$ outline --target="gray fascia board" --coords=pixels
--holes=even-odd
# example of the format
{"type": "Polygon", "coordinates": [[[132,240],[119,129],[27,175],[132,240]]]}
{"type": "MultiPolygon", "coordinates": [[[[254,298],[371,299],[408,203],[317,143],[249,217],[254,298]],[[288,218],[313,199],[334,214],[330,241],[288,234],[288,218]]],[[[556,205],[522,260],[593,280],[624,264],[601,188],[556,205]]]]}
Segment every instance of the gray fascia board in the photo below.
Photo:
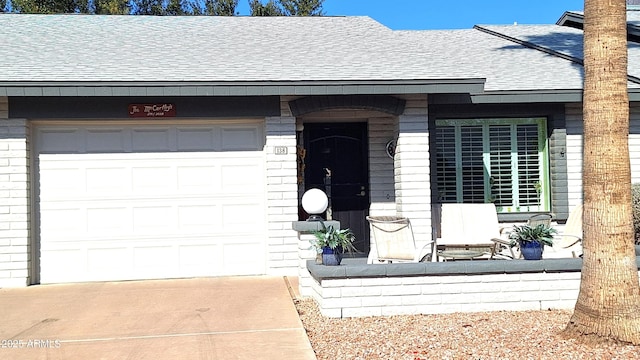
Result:
{"type": "Polygon", "coordinates": [[[640,101],[640,89],[633,89],[635,90],[630,90],[628,94],[630,103],[631,102],[635,102],[640,101]]]}
{"type": "Polygon", "coordinates": [[[566,22],[571,21],[569,22],[582,23],[584,22],[584,15],[582,14],[571,11],[566,11],[556,23],[556,25],[563,26],[564,26],[566,22]]]}
{"type": "Polygon", "coordinates": [[[475,78],[467,79],[411,80],[373,81],[323,81],[232,83],[107,83],[84,83],[80,82],[60,83],[53,82],[49,83],[42,82],[0,83],[0,94],[8,96],[50,96],[115,96],[233,96],[296,95],[300,96],[313,95],[397,94],[442,93],[482,93],[484,89],[485,79],[475,78]]]}
{"type": "Polygon", "coordinates": [[[473,94],[471,95],[472,103],[476,104],[499,103],[557,103],[578,102],[582,102],[582,90],[561,90],[557,91],[515,91],[511,92],[505,91],[490,92],[473,94]]]}
{"type": "MultiPolygon", "coordinates": [[[[546,91],[548,92],[534,91],[494,92],[471,94],[472,103],[477,104],[502,103],[581,103],[583,98],[582,90],[559,90],[557,91],[546,91]]],[[[628,93],[629,101],[640,101],[640,89],[629,89],[628,93]]]]}

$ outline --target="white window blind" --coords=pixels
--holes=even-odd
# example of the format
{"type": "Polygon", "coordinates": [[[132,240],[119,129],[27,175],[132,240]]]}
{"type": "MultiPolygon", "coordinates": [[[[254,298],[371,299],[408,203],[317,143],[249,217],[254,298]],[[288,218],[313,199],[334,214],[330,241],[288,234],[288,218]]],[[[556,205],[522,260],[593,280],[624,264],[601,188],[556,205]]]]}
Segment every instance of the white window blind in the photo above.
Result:
{"type": "Polygon", "coordinates": [[[440,202],[474,203],[493,202],[500,212],[520,212],[549,210],[548,192],[548,169],[546,147],[546,120],[542,118],[516,119],[472,119],[440,120],[436,122],[435,140],[437,185],[440,202]]]}

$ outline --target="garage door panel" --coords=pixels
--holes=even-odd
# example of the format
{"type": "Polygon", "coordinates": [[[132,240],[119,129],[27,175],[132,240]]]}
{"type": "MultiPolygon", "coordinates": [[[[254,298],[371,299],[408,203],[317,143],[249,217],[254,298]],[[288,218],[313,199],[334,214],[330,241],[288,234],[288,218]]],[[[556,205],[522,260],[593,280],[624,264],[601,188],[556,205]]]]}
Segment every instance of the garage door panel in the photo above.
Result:
{"type": "Polygon", "coordinates": [[[40,179],[40,214],[41,282],[91,281],[200,276],[263,274],[266,266],[265,239],[265,215],[264,160],[262,152],[263,137],[260,125],[156,126],[111,126],[74,127],[70,129],[38,129],[38,164],[40,179]],[[222,139],[223,133],[230,136],[226,145],[222,139]],[[65,145],[50,143],[64,140],[65,145]]]}
{"type": "Polygon", "coordinates": [[[107,152],[119,152],[125,149],[126,133],[123,129],[86,129],[86,151],[102,153],[107,152]]]}
{"type": "Polygon", "coordinates": [[[84,190],[84,173],[81,169],[73,168],[50,168],[48,169],[41,169],[40,181],[41,185],[41,193],[54,196],[72,192],[76,192],[80,190],[84,190]]]}
{"type": "Polygon", "coordinates": [[[224,253],[223,258],[224,264],[222,268],[224,275],[231,275],[235,274],[242,275],[255,275],[253,263],[262,261],[264,255],[259,253],[250,239],[245,239],[243,242],[242,239],[234,239],[239,243],[229,243],[224,245],[224,253]]]}
{"type": "Polygon", "coordinates": [[[84,147],[79,143],[82,139],[79,135],[79,130],[76,128],[69,128],[65,129],[43,129],[38,133],[37,140],[38,144],[46,144],[46,146],[39,149],[41,154],[56,153],[73,153],[77,152],[84,147]]]}
{"type": "Polygon", "coordinates": [[[181,193],[203,193],[220,192],[220,167],[213,164],[193,164],[195,165],[181,166],[176,167],[178,190],[181,193]]]}
{"type": "Polygon", "coordinates": [[[178,262],[177,255],[173,244],[167,244],[163,246],[156,246],[136,247],[134,250],[134,269],[148,271],[154,268],[158,269],[177,266],[178,262]]]}
{"type": "Polygon", "coordinates": [[[103,196],[107,194],[125,194],[131,191],[130,171],[128,168],[117,166],[113,166],[109,164],[105,164],[105,167],[97,168],[91,168],[87,167],[85,171],[85,179],[87,193],[99,194],[103,196]]]}
{"type": "Polygon", "coordinates": [[[101,236],[122,236],[130,231],[131,227],[131,212],[129,208],[125,207],[94,207],[85,209],[86,215],[86,228],[85,234],[101,234],[101,236]]]}
{"type": "MultiPolygon", "coordinates": [[[[84,232],[85,228],[85,210],[80,208],[62,209],[51,208],[49,207],[46,214],[40,217],[40,228],[41,232],[45,232],[52,235],[59,234],[62,236],[65,234],[75,234],[84,232]]],[[[52,240],[61,237],[59,236],[52,236],[52,240]]]]}
{"type": "Polygon", "coordinates": [[[253,126],[249,127],[234,127],[221,127],[222,150],[258,150],[262,138],[259,129],[253,126]]]}
{"type": "Polygon", "coordinates": [[[161,152],[172,148],[170,132],[169,128],[144,128],[142,129],[134,129],[131,134],[132,138],[132,146],[131,148],[133,152],[140,152],[156,151],[161,152]]]}
{"type": "Polygon", "coordinates": [[[175,192],[176,186],[175,178],[172,176],[173,170],[170,166],[149,166],[139,165],[132,168],[132,175],[133,193],[170,193],[175,192]]]}
{"type": "Polygon", "coordinates": [[[237,193],[258,193],[259,189],[262,189],[262,184],[265,180],[255,175],[260,170],[256,164],[239,164],[224,164],[219,167],[221,167],[220,171],[222,179],[221,184],[223,191],[237,193]]]}
{"type": "Polygon", "coordinates": [[[83,275],[87,270],[86,265],[87,260],[86,255],[81,249],[65,249],[61,250],[51,250],[47,252],[47,256],[41,259],[41,283],[55,282],[59,279],[73,277],[77,279],[83,275]]]}
{"type": "Polygon", "coordinates": [[[168,206],[142,206],[133,208],[133,232],[136,234],[172,233],[176,227],[174,223],[173,208],[168,206]]]}
{"type": "Polygon", "coordinates": [[[218,150],[220,149],[219,140],[219,133],[216,129],[206,128],[177,128],[177,151],[203,151],[218,150]]]}
{"type": "Polygon", "coordinates": [[[235,233],[241,231],[256,232],[256,227],[262,226],[264,215],[264,210],[260,203],[251,203],[245,202],[240,204],[228,202],[227,204],[222,204],[222,215],[223,231],[227,233],[235,233]]]}
{"type": "Polygon", "coordinates": [[[206,268],[213,273],[216,273],[220,271],[222,254],[220,245],[204,244],[196,244],[192,245],[183,245],[179,247],[180,264],[183,266],[183,271],[187,272],[195,270],[199,268],[206,268]]]}
{"type": "Polygon", "coordinates": [[[88,273],[91,274],[98,274],[108,272],[119,272],[118,268],[123,269],[129,268],[128,264],[132,262],[131,249],[126,247],[95,247],[86,250],[86,254],[88,273]]]}
{"type": "Polygon", "coordinates": [[[220,230],[222,226],[222,214],[221,207],[216,205],[187,205],[178,207],[178,226],[181,231],[198,232],[216,232],[220,230]]]}

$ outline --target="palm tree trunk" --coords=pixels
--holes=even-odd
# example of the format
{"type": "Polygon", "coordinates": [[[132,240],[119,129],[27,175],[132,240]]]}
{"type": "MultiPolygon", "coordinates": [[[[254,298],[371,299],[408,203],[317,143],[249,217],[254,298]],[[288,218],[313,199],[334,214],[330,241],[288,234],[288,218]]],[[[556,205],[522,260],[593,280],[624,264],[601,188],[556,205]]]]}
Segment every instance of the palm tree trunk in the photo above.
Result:
{"type": "Polygon", "coordinates": [[[629,121],[629,104],[627,90],[627,64],[626,5],[625,0],[585,0],[584,49],[584,62],[585,74],[583,103],[584,119],[584,141],[583,174],[584,208],[583,217],[584,251],[580,290],[574,312],[564,334],[590,341],[604,338],[640,344],[640,289],[634,245],[631,205],[631,177],[628,141],[629,121]]]}

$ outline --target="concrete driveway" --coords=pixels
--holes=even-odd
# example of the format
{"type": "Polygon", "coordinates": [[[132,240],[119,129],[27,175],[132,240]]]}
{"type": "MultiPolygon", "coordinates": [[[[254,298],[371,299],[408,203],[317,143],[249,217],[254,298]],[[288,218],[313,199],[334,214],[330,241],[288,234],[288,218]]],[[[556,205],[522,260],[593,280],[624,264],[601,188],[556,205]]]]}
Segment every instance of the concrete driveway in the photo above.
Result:
{"type": "Polygon", "coordinates": [[[280,277],[226,277],[211,278],[49,285],[15,289],[0,289],[0,359],[186,359],[316,359],[289,293],[287,279],[280,277]]]}

